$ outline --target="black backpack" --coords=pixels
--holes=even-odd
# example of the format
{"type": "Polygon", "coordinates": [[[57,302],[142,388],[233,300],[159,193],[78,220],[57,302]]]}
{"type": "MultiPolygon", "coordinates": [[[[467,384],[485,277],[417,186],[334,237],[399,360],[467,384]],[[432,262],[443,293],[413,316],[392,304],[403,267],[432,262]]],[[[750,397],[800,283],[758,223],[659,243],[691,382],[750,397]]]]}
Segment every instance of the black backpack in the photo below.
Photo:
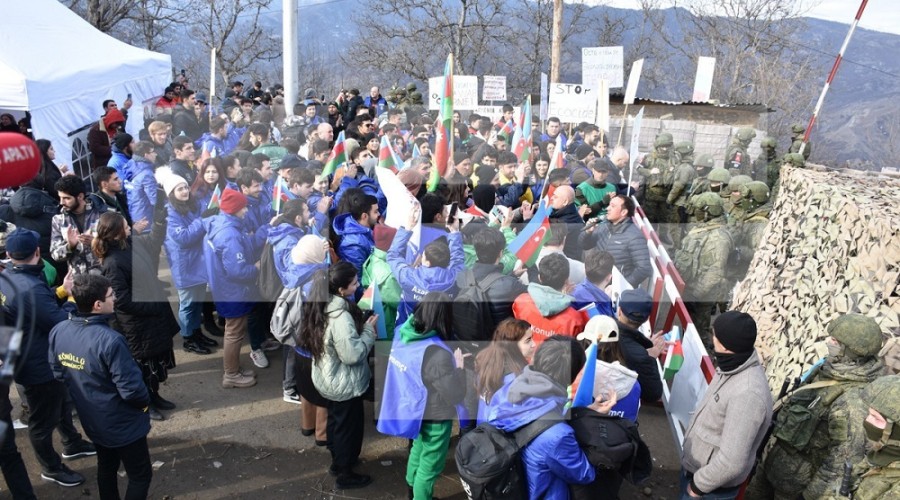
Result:
{"type": "Polygon", "coordinates": [[[483,342],[491,340],[496,326],[490,308],[490,301],[486,292],[495,282],[504,277],[501,273],[493,273],[487,276],[482,282],[478,283],[472,270],[467,270],[461,277],[458,284],[459,291],[453,301],[452,308],[454,329],[457,340],[472,343],[471,347],[478,351],[476,342],[483,342]]]}
{"type": "Polygon", "coordinates": [[[524,468],[520,459],[520,450],[528,444],[545,430],[559,422],[558,420],[540,418],[512,433],[504,432],[487,423],[483,423],[466,433],[460,438],[455,451],[455,459],[461,482],[469,500],[480,500],[503,499],[516,500],[529,498],[524,468]]]}
{"type": "Polygon", "coordinates": [[[598,469],[615,470],[631,483],[638,484],[649,478],[652,467],[652,459],[648,448],[641,438],[636,423],[624,418],[603,415],[587,407],[572,408],[569,424],[573,429],[576,439],[586,455],[589,462],[598,469]]]}
{"type": "Polygon", "coordinates": [[[264,301],[275,302],[279,297],[284,289],[284,286],[275,266],[274,247],[267,241],[263,248],[260,263],[257,283],[261,296],[264,301]]]}

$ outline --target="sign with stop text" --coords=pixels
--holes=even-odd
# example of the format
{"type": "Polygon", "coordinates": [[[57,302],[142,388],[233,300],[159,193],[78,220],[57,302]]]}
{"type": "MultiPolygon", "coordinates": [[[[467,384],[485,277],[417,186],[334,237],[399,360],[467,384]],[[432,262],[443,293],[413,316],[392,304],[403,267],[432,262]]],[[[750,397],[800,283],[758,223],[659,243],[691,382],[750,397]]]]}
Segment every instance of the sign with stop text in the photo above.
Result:
{"type": "MultiPolygon", "coordinates": [[[[478,105],[478,80],[477,76],[453,75],[453,110],[474,110],[478,105]]],[[[443,76],[429,78],[429,101],[428,99],[429,110],[439,110],[441,105],[441,97],[443,86],[443,76]]]]}
{"type": "Polygon", "coordinates": [[[551,83],[549,89],[549,116],[559,118],[561,122],[572,123],[578,123],[583,122],[594,123],[596,116],[596,110],[597,102],[595,89],[579,84],[557,83],[551,83]]]}

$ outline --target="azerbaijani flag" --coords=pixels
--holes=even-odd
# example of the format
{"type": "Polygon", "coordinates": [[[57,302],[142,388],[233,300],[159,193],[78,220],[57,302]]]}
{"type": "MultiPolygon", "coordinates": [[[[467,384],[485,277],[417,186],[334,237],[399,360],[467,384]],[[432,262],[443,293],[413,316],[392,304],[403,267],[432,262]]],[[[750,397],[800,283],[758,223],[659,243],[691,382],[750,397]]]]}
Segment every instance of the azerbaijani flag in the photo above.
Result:
{"type": "Polygon", "coordinates": [[[428,191],[432,192],[437,189],[440,178],[444,177],[449,162],[453,156],[453,130],[452,126],[453,110],[453,58],[452,53],[447,56],[444,73],[441,106],[435,128],[435,144],[432,156],[433,166],[427,184],[428,191]]]}
{"type": "Polygon", "coordinates": [[[498,136],[503,138],[508,141],[513,134],[516,127],[513,120],[509,120],[509,121],[501,125],[498,121],[498,124],[500,127],[497,133],[498,136]]]}
{"type": "MultiPolygon", "coordinates": [[[[551,159],[546,178],[549,180],[549,174],[554,170],[563,166],[562,146],[561,143],[562,134],[558,134],[556,141],[556,146],[553,157],[551,159]]],[[[541,201],[552,196],[554,188],[552,187],[550,182],[545,181],[543,185],[542,192],[540,197],[541,201]]]]}
{"type": "Polygon", "coordinates": [[[382,136],[380,146],[377,166],[381,168],[386,168],[391,170],[392,172],[397,173],[402,167],[402,163],[395,155],[389,139],[387,136],[382,136]]]}
{"type": "Polygon", "coordinates": [[[664,379],[667,381],[671,381],[676,373],[680,370],[684,362],[683,348],[681,340],[676,340],[668,349],[664,366],[664,379]]]}
{"type": "Polygon", "coordinates": [[[210,209],[215,208],[218,210],[221,196],[221,190],[218,184],[216,187],[208,204],[206,209],[210,209]]]}
{"type": "Polygon", "coordinates": [[[347,157],[345,147],[345,136],[343,130],[339,134],[332,151],[329,156],[323,169],[322,175],[332,175],[338,167],[346,163],[347,157]]]}
{"type": "Polygon", "coordinates": [[[596,342],[593,342],[586,352],[586,361],[580,376],[580,381],[575,391],[572,403],[572,407],[586,407],[594,402],[594,388],[598,346],[596,342]]]}
{"type": "Polygon", "coordinates": [[[378,317],[376,324],[376,339],[381,340],[387,338],[387,331],[383,303],[377,285],[373,282],[365,291],[358,304],[361,309],[373,311],[378,317]]]}
{"type": "Polygon", "coordinates": [[[592,302],[577,311],[582,317],[586,324],[591,318],[601,315],[596,303],[592,302]]]}
{"type": "Polygon", "coordinates": [[[296,196],[288,189],[287,182],[279,175],[275,181],[272,194],[272,208],[276,213],[280,213],[281,206],[285,202],[296,198],[296,196]]]}
{"type": "Polygon", "coordinates": [[[522,107],[522,113],[519,121],[516,125],[512,141],[512,150],[516,155],[520,162],[530,161],[532,144],[531,113],[531,98],[528,94],[522,107]]]}
{"type": "Polygon", "coordinates": [[[507,245],[507,249],[528,267],[533,266],[541,250],[550,235],[550,223],[549,219],[550,209],[548,205],[542,200],[538,208],[533,217],[521,232],[507,245]]]}

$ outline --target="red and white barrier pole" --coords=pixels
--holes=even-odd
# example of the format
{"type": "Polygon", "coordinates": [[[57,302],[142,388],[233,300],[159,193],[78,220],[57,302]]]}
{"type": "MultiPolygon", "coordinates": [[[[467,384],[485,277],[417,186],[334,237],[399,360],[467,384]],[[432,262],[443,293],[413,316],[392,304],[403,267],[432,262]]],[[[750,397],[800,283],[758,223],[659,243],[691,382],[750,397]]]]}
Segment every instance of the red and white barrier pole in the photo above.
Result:
{"type": "Polygon", "coordinates": [[[826,95],[841,63],[846,49],[853,34],[859,22],[868,0],[862,0],[859,8],[854,20],[839,52],[816,105],[812,116],[805,132],[799,153],[802,154],[806,147],[813,127],[823,104],[826,95]]]}

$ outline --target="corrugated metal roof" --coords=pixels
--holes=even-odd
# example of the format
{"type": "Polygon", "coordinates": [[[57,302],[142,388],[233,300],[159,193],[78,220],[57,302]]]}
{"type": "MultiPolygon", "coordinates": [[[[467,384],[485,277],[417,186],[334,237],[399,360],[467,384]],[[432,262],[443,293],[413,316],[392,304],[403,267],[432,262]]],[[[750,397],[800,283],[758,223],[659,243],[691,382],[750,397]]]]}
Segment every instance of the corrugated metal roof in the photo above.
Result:
{"type": "MultiPolygon", "coordinates": [[[[659,104],[675,106],[682,105],[705,106],[710,106],[719,108],[741,110],[762,113],[769,113],[777,111],[760,103],[721,103],[715,100],[706,102],[702,101],[682,101],[684,102],[635,97],[635,105],[640,103],[659,104]]],[[[624,94],[615,93],[610,95],[611,99],[620,102],[624,99],[624,94]]]]}

